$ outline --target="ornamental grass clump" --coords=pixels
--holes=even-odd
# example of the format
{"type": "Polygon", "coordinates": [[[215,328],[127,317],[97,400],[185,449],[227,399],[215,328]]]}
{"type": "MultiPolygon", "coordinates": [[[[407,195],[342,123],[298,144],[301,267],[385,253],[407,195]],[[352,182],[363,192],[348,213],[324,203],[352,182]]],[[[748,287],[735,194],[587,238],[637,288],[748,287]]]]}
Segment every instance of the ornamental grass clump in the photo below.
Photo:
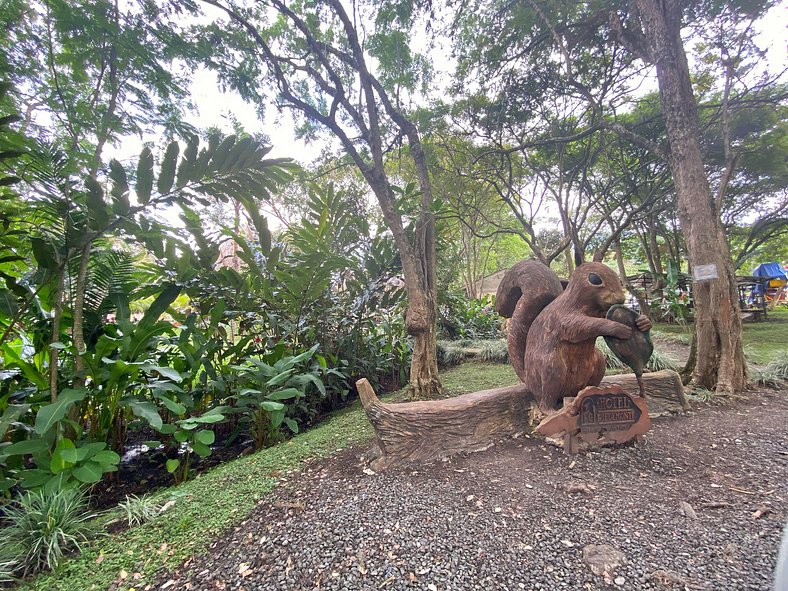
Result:
{"type": "Polygon", "coordinates": [[[788,353],[783,352],[770,362],[763,368],[751,368],[752,379],[759,385],[774,388],[780,388],[786,380],[788,382],[788,353]]]}
{"type": "Polygon", "coordinates": [[[5,507],[4,525],[0,529],[0,561],[7,576],[25,576],[56,567],[64,555],[72,550],[81,551],[81,545],[98,532],[92,521],[96,515],[90,512],[86,492],[76,489],[68,489],[53,493],[29,492],[20,497],[18,501],[5,507]]]}
{"type": "Polygon", "coordinates": [[[491,339],[480,341],[480,349],[479,356],[482,360],[497,363],[509,363],[509,358],[507,342],[503,339],[491,339]]]}
{"type": "Polygon", "coordinates": [[[127,521],[129,527],[140,525],[156,517],[161,511],[161,505],[146,494],[139,497],[133,494],[126,496],[126,500],[118,504],[127,521]]]}

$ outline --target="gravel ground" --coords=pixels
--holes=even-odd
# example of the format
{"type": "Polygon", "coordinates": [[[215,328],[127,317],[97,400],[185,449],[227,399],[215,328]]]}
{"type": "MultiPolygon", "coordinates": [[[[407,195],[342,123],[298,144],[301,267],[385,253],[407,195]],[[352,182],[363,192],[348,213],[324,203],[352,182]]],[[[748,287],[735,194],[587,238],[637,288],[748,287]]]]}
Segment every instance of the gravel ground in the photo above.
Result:
{"type": "Polygon", "coordinates": [[[364,471],[358,458],[364,450],[349,450],[286,478],[244,523],[215,543],[207,554],[186,562],[176,572],[164,573],[151,589],[234,590],[282,589],[371,590],[375,589],[476,590],[697,589],[714,591],[769,590],[780,534],[788,512],[788,397],[786,391],[758,393],[734,407],[705,407],[684,417],[659,420],[641,444],[570,456],[541,439],[526,437],[505,441],[485,451],[425,465],[378,474],[364,471]],[[584,546],[603,543],[621,550],[628,563],[597,576],[582,559],[584,546]]]}

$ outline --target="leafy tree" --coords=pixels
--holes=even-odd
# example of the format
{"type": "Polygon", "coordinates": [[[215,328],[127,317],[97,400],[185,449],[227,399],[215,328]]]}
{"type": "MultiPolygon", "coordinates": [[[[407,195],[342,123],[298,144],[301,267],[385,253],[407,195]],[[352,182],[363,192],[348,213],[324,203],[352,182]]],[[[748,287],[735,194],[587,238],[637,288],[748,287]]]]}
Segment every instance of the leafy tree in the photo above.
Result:
{"type": "Polygon", "coordinates": [[[327,131],[341,143],[376,197],[399,252],[408,295],[406,327],[415,341],[410,376],[411,395],[417,398],[431,397],[440,389],[436,352],[436,323],[435,218],[432,210],[433,190],[419,131],[410,117],[405,103],[423,79],[425,60],[410,50],[407,40],[412,10],[406,3],[386,3],[377,10],[362,3],[349,12],[339,0],[293,6],[274,0],[243,9],[219,0],[203,0],[223,12],[230,20],[218,21],[202,29],[199,36],[204,40],[206,63],[220,72],[220,78],[258,105],[272,87],[277,93],[277,104],[302,116],[300,132],[310,138],[319,130],[327,131]],[[396,142],[406,137],[418,178],[419,206],[414,219],[412,240],[406,230],[398,191],[391,182],[385,169],[385,155],[389,145],[396,142]],[[375,25],[368,40],[362,40],[355,24],[361,20],[375,25]]]}

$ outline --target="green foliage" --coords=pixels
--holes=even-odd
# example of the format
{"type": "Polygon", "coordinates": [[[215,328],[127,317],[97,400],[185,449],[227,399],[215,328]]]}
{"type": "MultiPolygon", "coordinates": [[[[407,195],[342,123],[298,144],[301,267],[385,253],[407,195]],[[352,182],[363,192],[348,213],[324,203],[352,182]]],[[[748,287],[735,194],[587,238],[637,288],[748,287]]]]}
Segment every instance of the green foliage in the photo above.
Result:
{"type": "Polygon", "coordinates": [[[279,347],[261,359],[249,358],[246,366],[236,366],[239,385],[245,385],[234,397],[236,402],[233,411],[242,415],[242,422],[248,425],[256,450],[278,441],[280,428],[283,423],[294,433],[298,432],[298,423],[291,417],[305,398],[307,386],[314,386],[323,396],[327,392],[318,371],[309,371],[309,366],[319,346],[315,345],[311,349],[295,356],[284,355],[284,348],[279,347]]]}
{"type": "Polygon", "coordinates": [[[132,495],[127,495],[125,500],[118,504],[118,506],[127,522],[129,527],[141,525],[153,519],[160,513],[162,505],[148,494],[140,496],[132,495]]]}
{"type": "Polygon", "coordinates": [[[773,388],[779,388],[785,385],[788,380],[788,351],[783,350],[779,353],[764,367],[751,368],[752,379],[756,384],[773,388]]]}
{"type": "MultiPolygon", "coordinates": [[[[665,369],[669,369],[675,371],[679,370],[677,363],[673,358],[659,351],[656,347],[646,365],[646,369],[653,371],[659,371],[665,369]]],[[[604,338],[601,337],[596,340],[596,346],[604,355],[607,368],[616,372],[629,372],[631,371],[609,348],[604,338]]]]}
{"type": "Polygon", "coordinates": [[[479,354],[479,358],[484,361],[498,363],[509,363],[509,356],[507,343],[505,339],[496,339],[492,340],[485,340],[481,342],[481,346],[479,354]]]}
{"type": "Polygon", "coordinates": [[[446,293],[440,303],[439,308],[440,319],[439,324],[443,333],[452,338],[466,338],[475,339],[496,338],[501,336],[500,327],[502,318],[495,312],[491,297],[486,297],[479,299],[470,299],[459,293],[446,293]]]}
{"type": "Polygon", "coordinates": [[[0,556],[6,556],[5,560],[14,564],[14,571],[25,576],[45,570],[54,570],[65,555],[72,550],[81,550],[82,546],[96,533],[93,519],[96,515],[89,512],[87,495],[78,489],[70,489],[51,492],[30,492],[23,495],[15,502],[5,507],[5,524],[0,530],[0,556]]]}

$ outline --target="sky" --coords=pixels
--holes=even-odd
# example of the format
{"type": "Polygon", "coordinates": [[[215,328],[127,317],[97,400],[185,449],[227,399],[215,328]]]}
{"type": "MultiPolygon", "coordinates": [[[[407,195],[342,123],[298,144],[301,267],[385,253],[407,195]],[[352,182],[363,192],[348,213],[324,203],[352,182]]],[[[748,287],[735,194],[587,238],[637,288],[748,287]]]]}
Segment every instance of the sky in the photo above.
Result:
{"type": "MultiPolygon", "coordinates": [[[[327,150],[337,146],[326,134],[317,141],[307,142],[296,137],[294,120],[288,109],[280,112],[272,106],[265,110],[265,118],[261,120],[254,106],[246,102],[234,91],[223,92],[214,72],[201,68],[192,74],[191,97],[196,109],[186,117],[187,121],[199,128],[217,127],[227,132],[232,132],[231,114],[250,133],[262,132],[270,137],[273,147],[270,157],[290,157],[302,164],[308,165],[316,160],[327,150]]],[[[769,68],[773,73],[788,68],[788,48],[786,32],[788,25],[788,0],[783,0],[758,22],[757,27],[760,33],[759,46],[766,50],[769,68]]],[[[432,85],[436,95],[446,89],[454,65],[450,57],[450,40],[436,40],[439,49],[431,52],[437,83],[432,85]]],[[[107,149],[106,156],[126,162],[135,162],[145,140],[159,143],[161,135],[153,133],[141,138],[126,138],[116,147],[107,149]]],[[[428,51],[426,35],[415,35],[414,51],[428,51]]],[[[641,85],[641,92],[653,91],[657,86],[653,79],[641,85]]],[[[180,225],[176,215],[165,215],[174,224],[180,225]]],[[[277,220],[271,219],[272,225],[277,225],[277,220]]]]}
{"type": "MultiPolygon", "coordinates": [[[[189,118],[190,122],[201,128],[215,126],[229,130],[231,126],[228,116],[231,112],[249,132],[262,132],[270,137],[273,145],[272,157],[292,157],[306,165],[319,157],[326,147],[324,142],[307,143],[295,136],[293,119],[289,112],[278,113],[274,108],[267,109],[265,120],[260,120],[253,105],[247,103],[232,91],[222,93],[214,72],[201,69],[194,74],[191,90],[197,112],[189,118]]],[[[760,34],[759,45],[766,50],[770,69],[775,72],[788,67],[788,0],[785,0],[771,10],[758,24],[760,34]]],[[[432,56],[438,76],[446,79],[453,66],[448,57],[448,52],[435,51],[432,56]]],[[[423,43],[423,36],[416,43],[423,43]]],[[[413,47],[418,51],[424,47],[413,47]]]]}

